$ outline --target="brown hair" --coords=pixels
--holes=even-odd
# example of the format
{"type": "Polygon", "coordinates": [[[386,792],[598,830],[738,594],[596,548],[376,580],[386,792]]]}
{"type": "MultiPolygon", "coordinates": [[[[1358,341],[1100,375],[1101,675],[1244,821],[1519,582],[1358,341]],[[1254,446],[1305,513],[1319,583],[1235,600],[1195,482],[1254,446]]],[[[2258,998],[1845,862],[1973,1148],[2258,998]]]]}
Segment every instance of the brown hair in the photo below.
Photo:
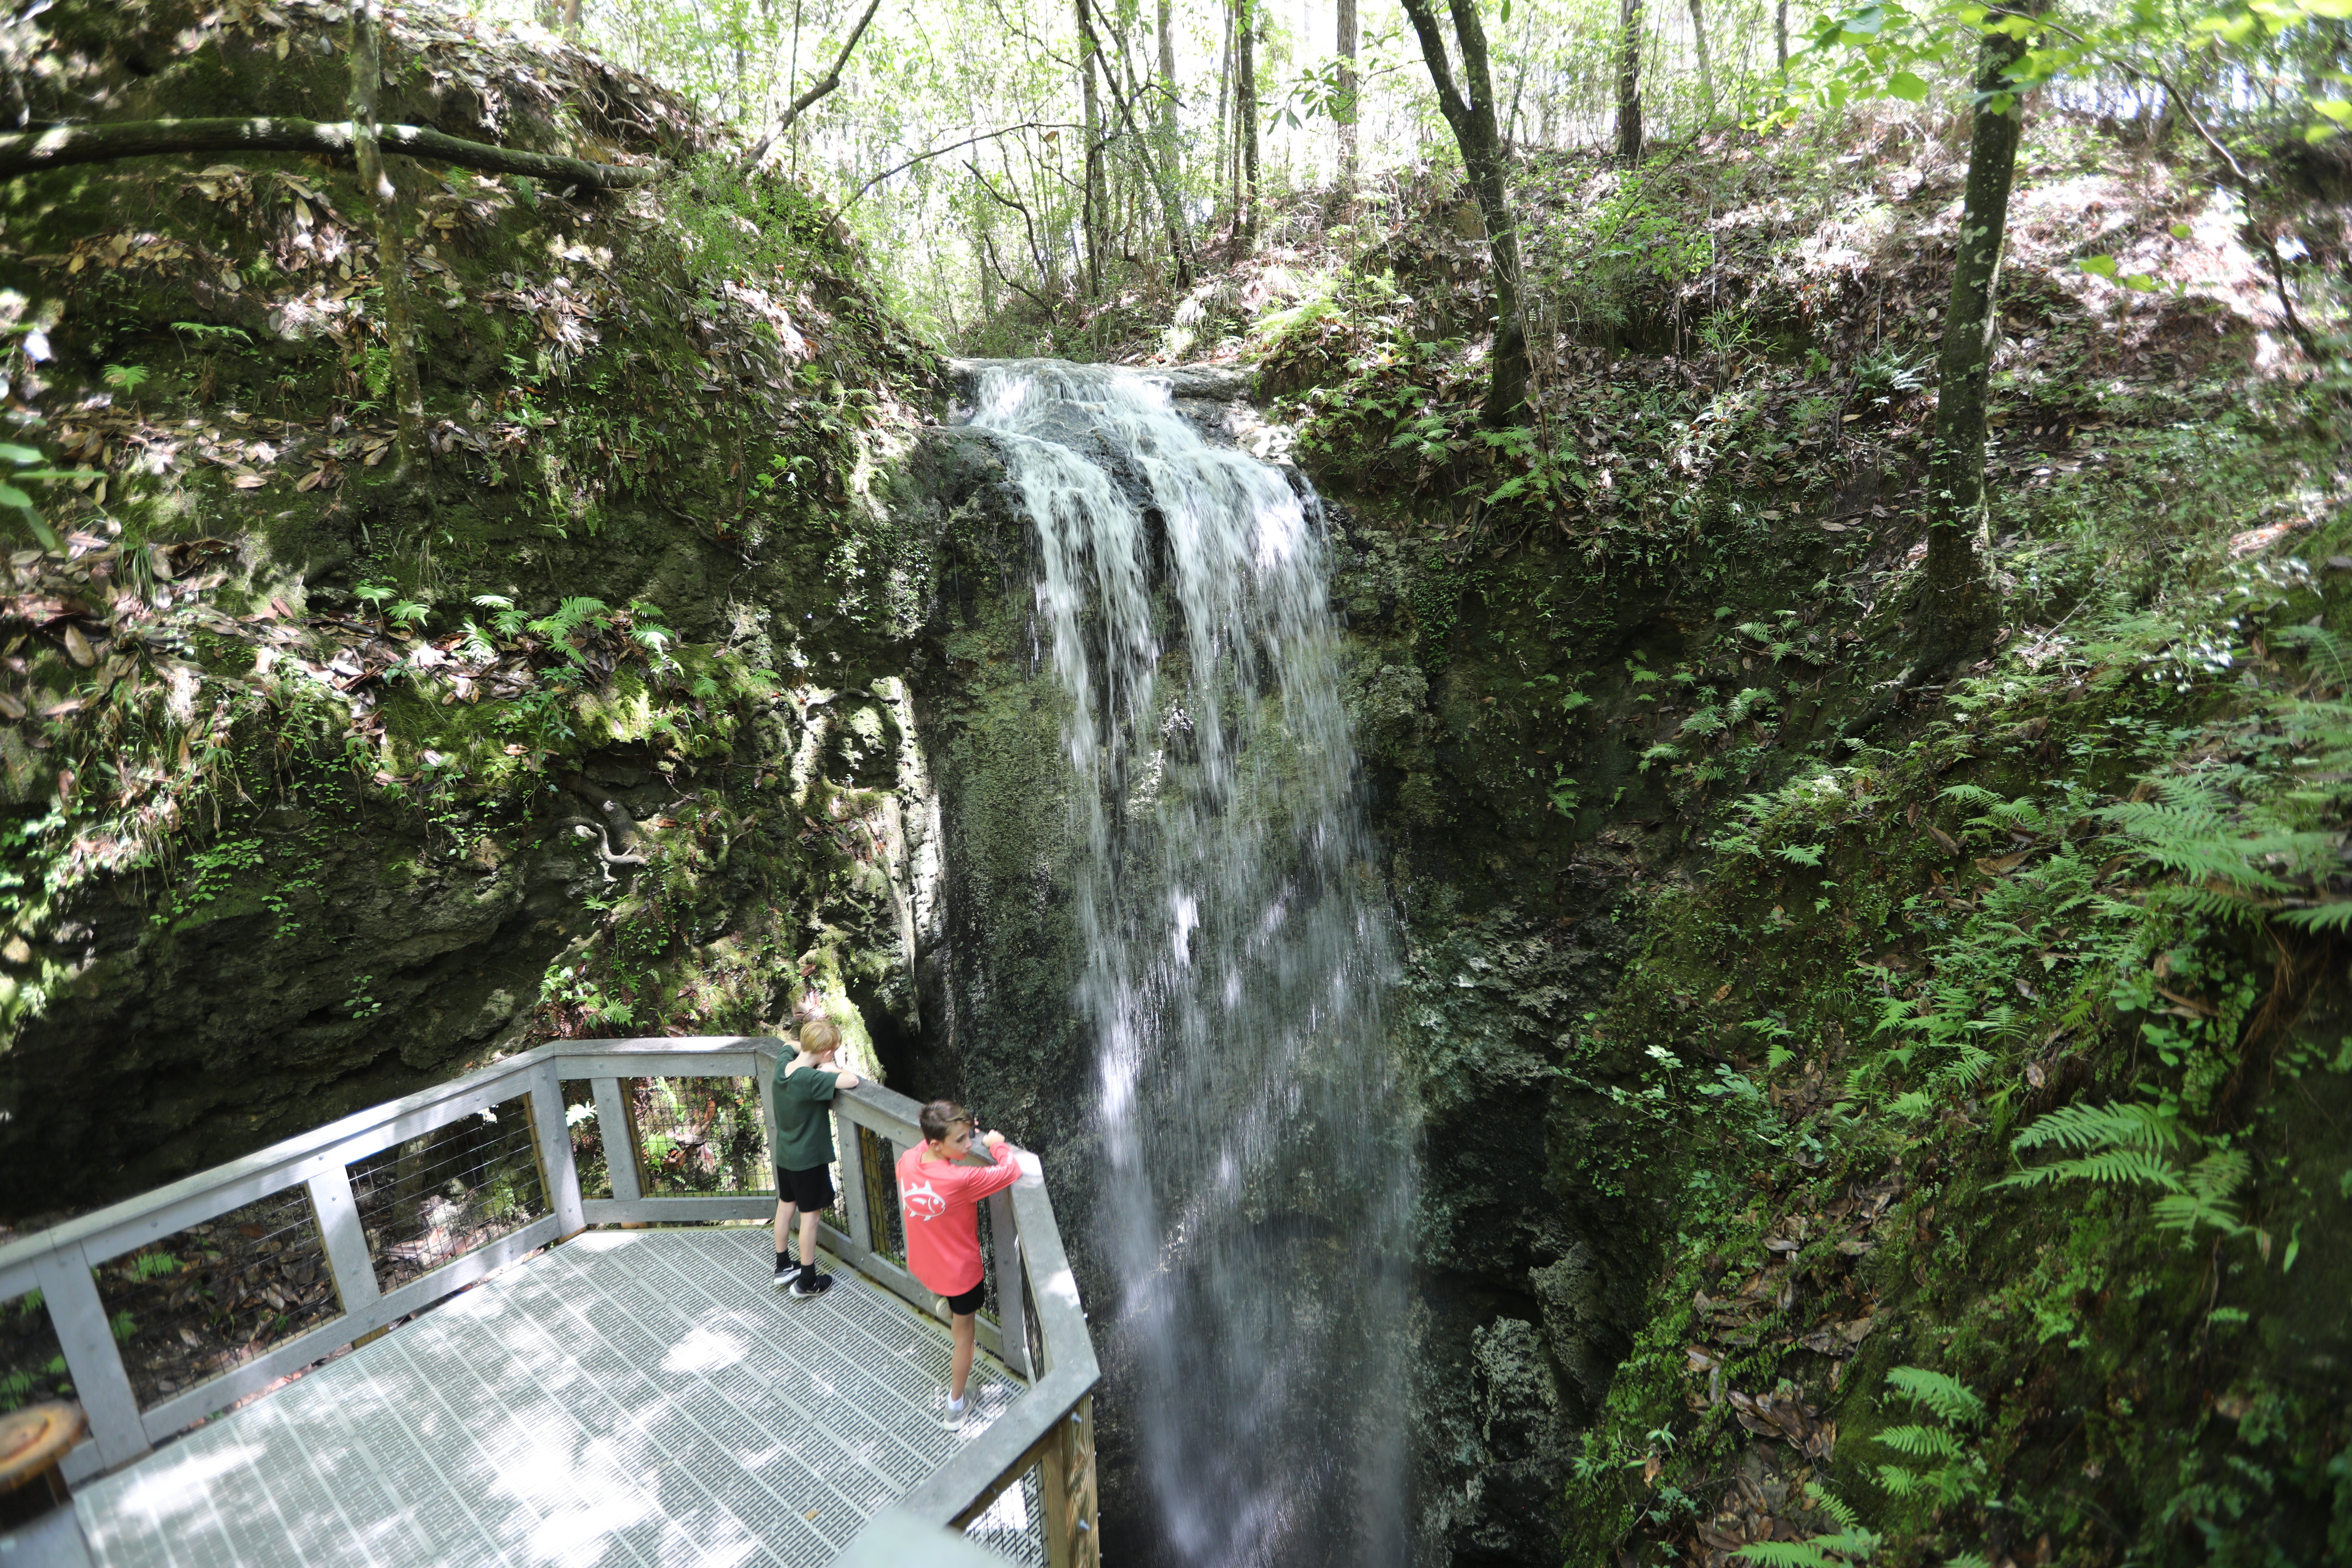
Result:
{"type": "Polygon", "coordinates": [[[804,1024],[799,1031],[801,1049],[811,1055],[821,1055],[829,1050],[837,1049],[843,1042],[840,1028],[829,1019],[819,1018],[804,1024]]]}
{"type": "Polygon", "coordinates": [[[957,1122],[970,1124],[972,1119],[961,1105],[951,1100],[940,1100],[927,1103],[921,1108],[919,1118],[919,1127],[927,1142],[938,1142],[948,1137],[957,1122]]]}

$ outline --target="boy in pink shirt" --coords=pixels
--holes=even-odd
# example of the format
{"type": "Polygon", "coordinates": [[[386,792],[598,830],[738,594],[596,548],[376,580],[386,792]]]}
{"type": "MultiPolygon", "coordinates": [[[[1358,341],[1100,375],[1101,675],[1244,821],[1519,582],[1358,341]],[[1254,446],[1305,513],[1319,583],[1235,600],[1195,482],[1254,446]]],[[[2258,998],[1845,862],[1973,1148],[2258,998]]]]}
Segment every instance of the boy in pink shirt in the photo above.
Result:
{"type": "Polygon", "coordinates": [[[972,1151],[973,1123],[963,1108],[947,1100],[925,1104],[918,1118],[925,1142],[901,1155],[897,1163],[909,1272],[947,1300],[953,1347],[951,1382],[945,1419],[952,1426],[966,1414],[965,1389],[974,1353],[977,1310],[984,1297],[984,1271],[977,1234],[977,1205],[982,1199],[1013,1185],[1022,1175],[1013,1149],[998,1131],[989,1131],[982,1142],[992,1164],[977,1168],[959,1163],[972,1151]]]}

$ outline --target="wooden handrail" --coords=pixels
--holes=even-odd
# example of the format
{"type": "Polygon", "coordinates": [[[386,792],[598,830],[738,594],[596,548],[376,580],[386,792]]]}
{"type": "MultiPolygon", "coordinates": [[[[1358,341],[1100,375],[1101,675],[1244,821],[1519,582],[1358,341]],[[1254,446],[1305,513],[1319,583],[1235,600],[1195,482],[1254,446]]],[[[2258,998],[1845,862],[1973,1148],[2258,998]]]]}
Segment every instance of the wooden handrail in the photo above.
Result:
{"type": "MultiPolygon", "coordinates": [[[[39,1289],[90,1427],[63,1466],[72,1482],[141,1458],[155,1441],[593,1223],[765,1218],[775,1202],[772,1194],[645,1197],[619,1143],[635,1152],[621,1080],[643,1077],[751,1076],[759,1083],[773,1148],[772,1108],[766,1106],[776,1060],[788,1043],[766,1036],[554,1041],[463,1077],[390,1101],[0,1247],[0,1302],[39,1289]],[[96,1266],[253,1202],[305,1187],[342,1310],[338,1316],[218,1376],[142,1411],[92,1275],[96,1266]],[[519,1096],[524,1098],[550,1214],[388,1292],[379,1289],[350,1186],[349,1164],[519,1096]],[[612,1174],[613,1198],[583,1199],[567,1125],[562,1084],[584,1079],[593,1085],[612,1174]]],[[[961,1522],[1043,1459],[1048,1489],[1051,1563],[1087,1561],[1072,1545],[1093,1530],[1090,1395],[1100,1373],[1036,1159],[1024,1155],[1024,1176],[992,1206],[1001,1325],[981,1321],[981,1343],[1030,1384],[1012,1407],[906,1500],[901,1509],[939,1526],[961,1522]],[[1034,1303],[1044,1364],[1032,1366],[1025,1315],[1034,1303]],[[1082,1430],[1085,1463],[1073,1463],[1066,1450],[1082,1430]]],[[[860,1195],[845,1205],[853,1233],[824,1227],[843,1262],[935,1316],[935,1296],[876,1247],[877,1222],[855,1162],[859,1127],[872,1130],[896,1150],[920,1141],[916,1101],[871,1083],[835,1097],[845,1178],[860,1195]]]]}

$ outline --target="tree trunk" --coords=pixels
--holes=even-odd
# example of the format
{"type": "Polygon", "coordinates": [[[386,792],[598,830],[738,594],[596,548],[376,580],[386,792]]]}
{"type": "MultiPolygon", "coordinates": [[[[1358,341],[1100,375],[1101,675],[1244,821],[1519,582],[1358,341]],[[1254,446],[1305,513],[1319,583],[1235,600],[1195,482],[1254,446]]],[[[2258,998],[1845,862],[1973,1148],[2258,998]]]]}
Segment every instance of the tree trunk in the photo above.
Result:
{"type": "Polygon", "coordinates": [[[1340,151],[1342,195],[1345,202],[1352,205],[1358,170],[1358,126],[1359,121],[1357,61],[1360,39],[1358,0],[1338,0],[1337,30],[1337,52],[1339,58],[1339,97],[1335,115],[1340,151]]]}
{"type": "Polygon", "coordinates": [[[1621,45],[1617,89],[1616,148],[1619,158],[1629,163],[1639,161],[1643,141],[1640,91],[1640,40],[1643,17],[1643,0],[1621,0],[1621,45]]]}
{"type": "Polygon", "coordinates": [[[1244,248],[1254,245],[1257,234],[1260,153],[1255,45],[1258,21],[1256,0],[1237,0],[1235,112],[1236,131],[1240,140],[1240,177],[1238,194],[1238,233],[1244,248]]]}
{"type": "Polygon", "coordinates": [[[1703,10],[1704,0],[1687,0],[1693,26],[1696,61],[1701,87],[1703,111],[1706,122],[1711,126],[1717,115],[1717,105],[1712,74],[1710,54],[1703,10]]]}
{"type": "MultiPolygon", "coordinates": [[[[1121,34],[1120,63],[1125,66],[1129,89],[1122,93],[1118,79],[1106,63],[1104,81],[1109,89],[1121,126],[1135,150],[1160,205],[1178,286],[1189,289],[1192,281],[1191,253],[1181,196],[1175,183],[1173,133],[1161,140],[1159,131],[1147,137],[1138,119],[1144,94],[1142,83],[1137,79],[1121,34]]],[[[1172,76],[1172,51],[1167,62],[1172,76]]]]}
{"type": "MultiPolygon", "coordinates": [[[[1986,401],[1992,351],[1999,336],[1995,295],[2021,122],[2022,103],[2005,92],[2010,69],[2025,51],[2025,42],[2003,33],[1988,33],[1980,44],[1969,164],[1939,370],[1938,403],[1927,486],[1927,540],[1915,666],[1922,675],[1940,671],[1982,647],[1995,628],[2000,608],[1984,555],[1987,513],[1985,484],[1986,401]],[[2010,96],[2009,103],[1994,109],[1986,95],[2010,96]]],[[[2011,15],[2035,14],[2015,7],[2011,15]]]]}
{"type": "Polygon", "coordinates": [[[1087,293],[1098,299],[1102,289],[1102,258],[1108,215],[1100,110],[1097,78],[1101,47],[1093,28],[1088,0],[1076,0],[1085,150],[1082,221],[1085,233],[1085,262],[1087,293]]]}
{"type": "Polygon", "coordinates": [[[1777,64],[1782,81],[1784,98],[1789,58],[1788,43],[1788,0],[1776,0],[1775,16],[1775,37],[1777,64]]]}
{"type": "Polygon", "coordinates": [[[1238,136],[1233,132],[1231,112],[1233,94],[1234,54],[1234,24],[1237,16],[1239,0],[1231,0],[1224,10],[1221,56],[1218,79],[1217,116],[1219,200],[1227,202],[1237,221],[1238,206],[1238,136]]]}
{"type": "Polygon", "coordinates": [[[1507,170],[1496,116],[1487,46],[1475,0],[1448,0],[1454,30],[1462,56],[1466,96],[1455,84],[1445,41],[1428,0],[1402,0],[1436,89],[1440,108],[1454,134],[1489,242],[1496,297],[1491,379],[1484,416],[1490,426],[1509,425],[1525,405],[1528,376],[1528,358],[1519,300],[1520,263],[1516,227],[1508,202],[1507,170]]]}
{"type": "Polygon", "coordinates": [[[352,116],[352,142],[361,187],[373,208],[378,278],[383,295],[395,421],[395,483],[424,478],[431,455],[424,434],[421,384],[415,353],[415,319],[406,277],[404,234],[397,191],[386,175],[376,132],[374,102],[381,74],[379,38],[371,0],[357,0],[352,13],[350,109],[352,116]]]}
{"type": "Polygon", "coordinates": [[[1159,0],[1157,10],[1158,79],[1160,98],[1158,121],[1162,168],[1173,172],[1179,130],[1172,0],[1159,0]]]}

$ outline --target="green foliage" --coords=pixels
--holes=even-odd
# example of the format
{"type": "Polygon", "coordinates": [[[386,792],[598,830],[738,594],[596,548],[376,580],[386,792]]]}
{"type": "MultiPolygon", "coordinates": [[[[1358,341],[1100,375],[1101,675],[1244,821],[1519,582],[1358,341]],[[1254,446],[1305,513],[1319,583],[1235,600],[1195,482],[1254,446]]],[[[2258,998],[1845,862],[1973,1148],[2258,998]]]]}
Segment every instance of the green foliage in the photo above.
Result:
{"type": "Polygon", "coordinates": [[[65,547],[53,528],[43,519],[31,496],[20,487],[24,482],[45,483],[97,477],[94,470],[61,470],[47,464],[38,449],[15,443],[0,443],[0,461],[12,465],[15,471],[0,481],[0,506],[15,510],[37,542],[47,551],[62,552],[65,547]]]}
{"type": "Polygon", "coordinates": [[[1897,1394],[1937,1417],[1940,1425],[1904,1424],[1882,1429],[1876,1442],[1905,1457],[1906,1462],[1880,1464],[1875,1470],[1882,1488],[1897,1500],[1918,1499],[1944,1508],[1982,1495],[1991,1486],[1987,1465],[1978,1446],[1955,1429],[1980,1425],[1986,1414],[1982,1401],[1958,1380],[1928,1369],[1900,1365],[1887,1373],[1886,1385],[1897,1394]]]}

